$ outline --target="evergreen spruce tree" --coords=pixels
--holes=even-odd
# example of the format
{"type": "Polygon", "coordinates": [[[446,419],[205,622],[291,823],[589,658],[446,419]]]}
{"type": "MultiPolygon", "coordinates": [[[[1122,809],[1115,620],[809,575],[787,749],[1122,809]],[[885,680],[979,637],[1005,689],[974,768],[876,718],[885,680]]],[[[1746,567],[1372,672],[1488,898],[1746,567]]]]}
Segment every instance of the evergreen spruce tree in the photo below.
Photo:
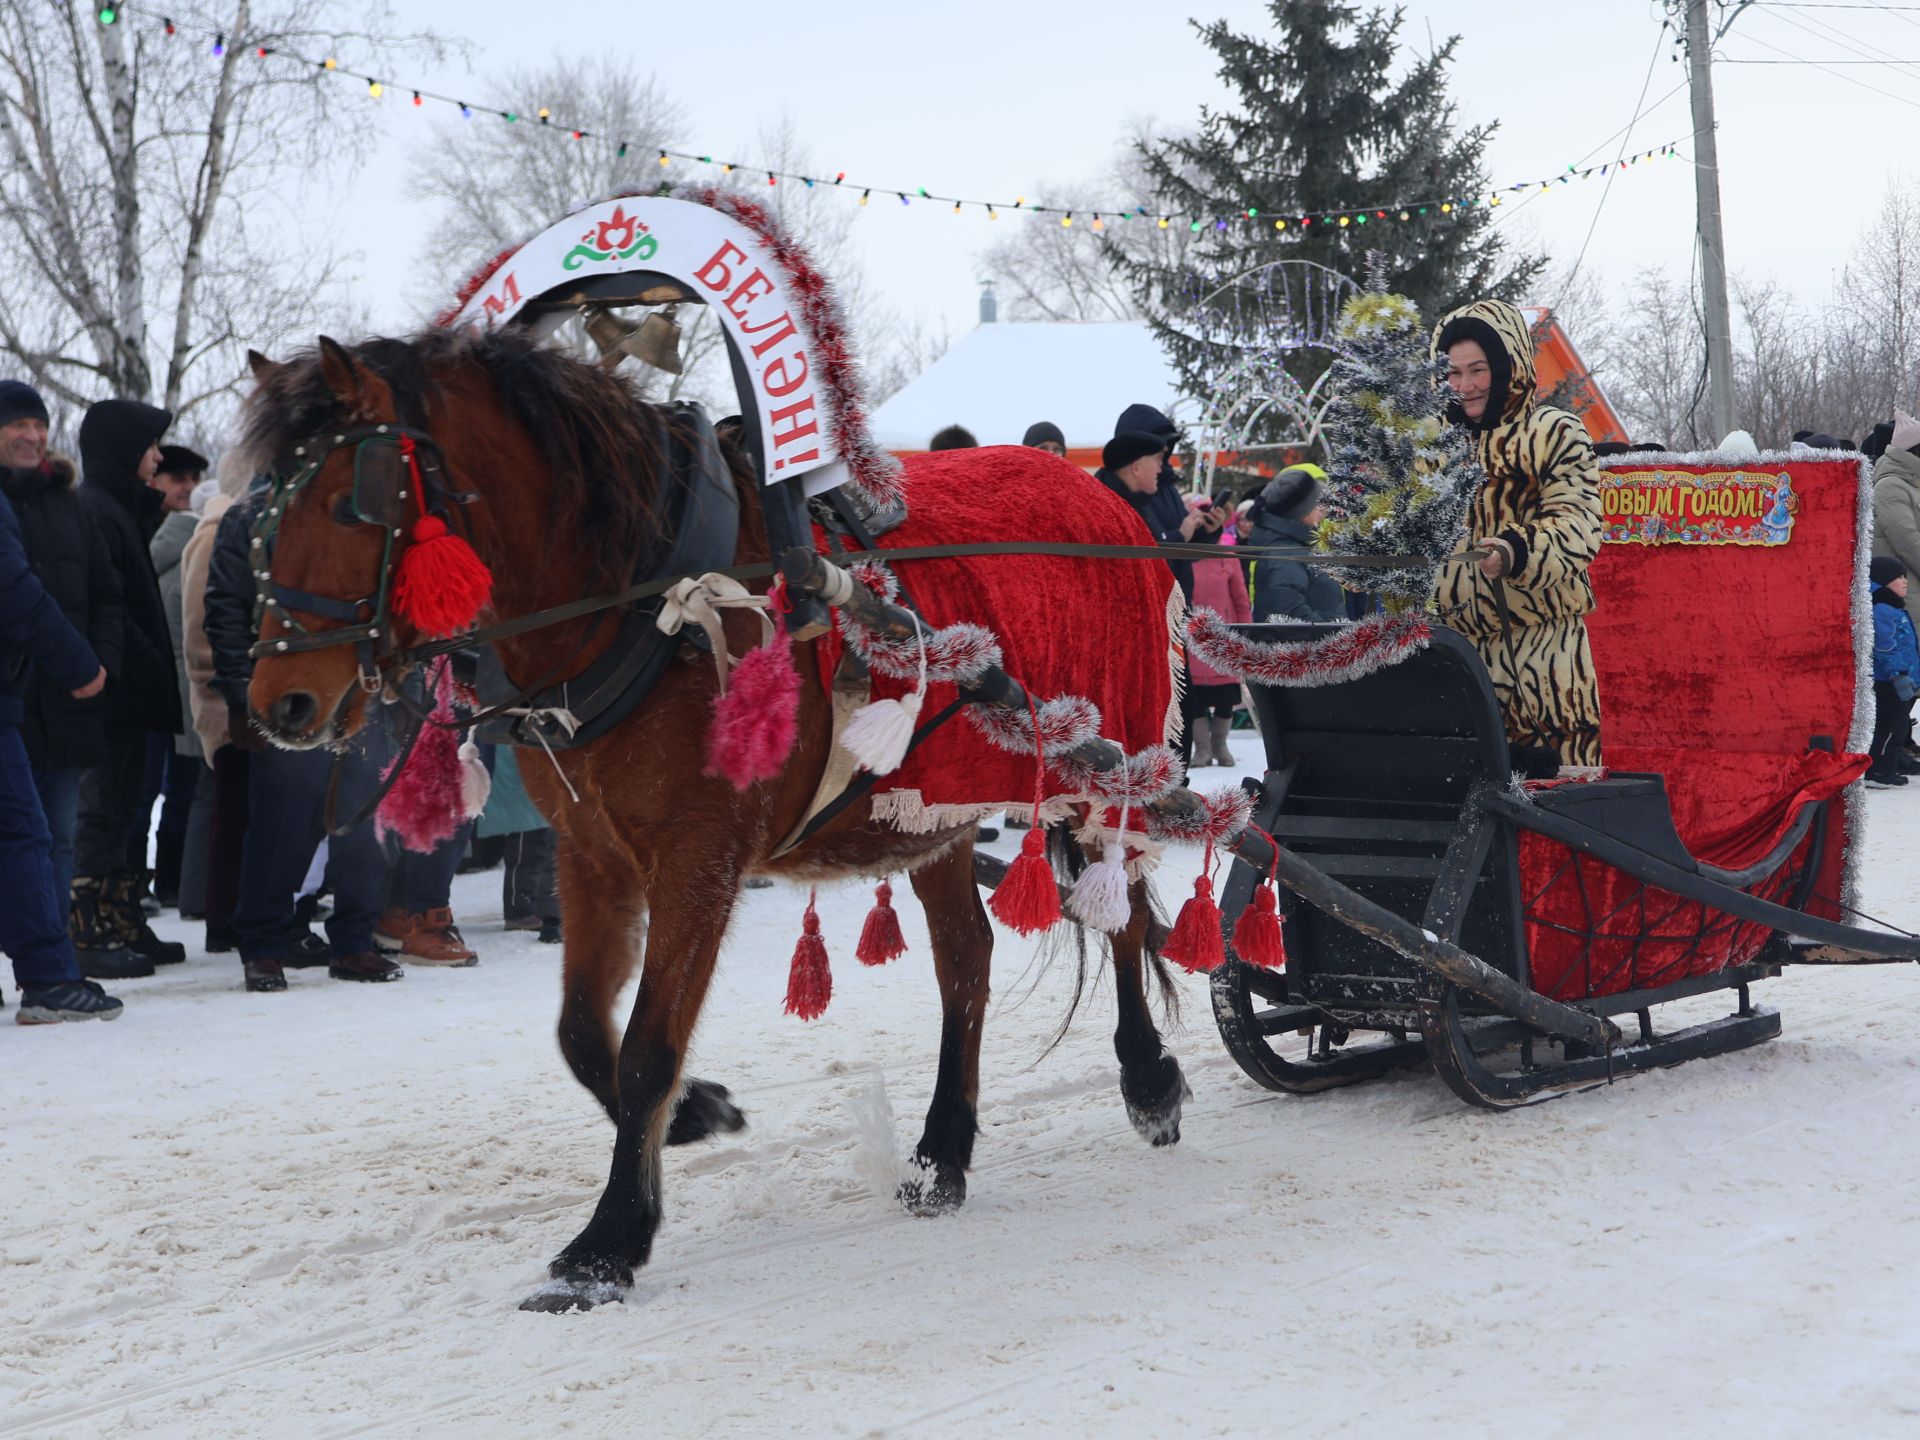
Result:
{"type": "Polygon", "coordinates": [[[1334,570],[1341,583],[1382,596],[1390,610],[1401,612],[1426,605],[1440,566],[1461,548],[1468,506],[1483,477],[1466,430],[1443,422],[1427,327],[1408,296],[1381,292],[1380,256],[1370,256],[1370,288],[1346,302],[1338,325],[1342,352],[1334,361],[1328,383],[1332,398],[1325,417],[1329,518],[1321,525],[1320,544],[1336,553],[1413,557],[1405,568],[1334,570]]]}
{"type": "MultiPolygon", "coordinates": [[[[1483,152],[1496,124],[1458,130],[1445,82],[1457,35],[1394,78],[1402,14],[1329,0],[1270,0],[1272,35],[1238,35],[1223,22],[1195,27],[1220,60],[1219,74],[1236,99],[1225,107],[1202,106],[1198,132],[1141,148],[1154,189],[1152,208],[1207,217],[1174,268],[1152,254],[1131,259],[1112,251],[1113,261],[1148,300],[1155,327],[1190,393],[1199,394],[1239,355],[1235,348],[1198,334],[1189,317],[1196,302],[1223,282],[1279,259],[1313,260],[1357,279],[1368,250],[1385,254],[1389,287],[1431,314],[1487,296],[1515,300],[1545,261],[1534,255],[1511,256],[1491,224],[1483,152]],[[1365,222],[1274,228],[1274,218],[1368,211],[1365,222]],[[1401,201],[1433,201],[1426,216],[1399,220],[1401,201]]],[[[1296,377],[1309,381],[1327,362],[1303,357],[1308,371],[1296,377]]]]}

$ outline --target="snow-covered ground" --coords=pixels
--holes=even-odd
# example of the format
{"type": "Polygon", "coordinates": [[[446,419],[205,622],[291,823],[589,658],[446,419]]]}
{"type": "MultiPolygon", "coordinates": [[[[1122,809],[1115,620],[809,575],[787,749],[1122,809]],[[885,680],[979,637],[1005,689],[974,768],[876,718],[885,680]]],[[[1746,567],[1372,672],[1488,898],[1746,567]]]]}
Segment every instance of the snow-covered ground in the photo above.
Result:
{"type": "MultiPolygon", "coordinates": [[[[128,1011],[114,1024],[0,1029],[0,1436],[262,1436],[1245,1435],[1895,1434],[1920,1428],[1920,975],[1909,966],[1788,975],[1758,993],[1786,1015],[1780,1040],[1502,1116],[1472,1111],[1423,1073],[1305,1099],[1271,1096],[1242,1077],[1217,1041],[1201,981],[1184,981],[1185,1023],[1169,1032],[1194,1090],[1178,1147],[1152,1151],[1132,1134],[1118,1096],[1105,991],[1050,1055],[1069,977],[1028,972],[1030,948],[1003,936],[983,1062],[980,1139],[967,1207],[951,1219],[909,1219],[889,1199],[894,1166],[916,1138],[935,1072],[938,1003],[918,911],[902,890],[910,955],[878,972],[852,961],[865,888],[822,896],[837,993],[826,1018],[805,1026],[779,1011],[803,898],[784,888],[747,894],[698,1037],[692,1072],[728,1083],[751,1118],[746,1132],[667,1154],[668,1218],[629,1304],[558,1318],[514,1308],[585,1219],[604,1179],[611,1129],[556,1052],[558,951],[499,930],[498,872],[461,879],[455,904],[483,959],[472,971],[414,971],[398,986],[360,988],[301,971],[283,995],[242,994],[237,960],[194,953],[176,972],[118,987],[128,1011]]],[[[1896,923],[1919,927],[1920,792],[1874,793],[1864,903],[1896,923]]],[[[1182,857],[1164,872],[1163,895],[1178,899],[1196,861],[1182,857]]]]}

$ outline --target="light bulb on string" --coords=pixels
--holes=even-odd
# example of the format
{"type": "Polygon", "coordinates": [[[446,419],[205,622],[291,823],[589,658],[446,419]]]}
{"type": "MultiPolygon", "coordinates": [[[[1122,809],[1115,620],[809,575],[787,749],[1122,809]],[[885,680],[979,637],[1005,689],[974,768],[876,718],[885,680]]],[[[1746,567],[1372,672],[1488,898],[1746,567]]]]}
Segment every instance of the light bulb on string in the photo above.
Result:
{"type": "Polygon", "coordinates": [[[956,201],[953,206],[952,213],[957,216],[961,214],[962,207],[960,202],[956,201]]]}
{"type": "Polygon", "coordinates": [[[163,17],[163,27],[165,35],[169,38],[173,38],[178,33],[174,23],[169,17],[163,17]]]}
{"type": "Polygon", "coordinates": [[[423,103],[421,93],[416,90],[412,92],[412,105],[417,108],[421,107],[423,103]]]}
{"type": "Polygon", "coordinates": [[[1286,228],[1286,222],[1284,218],[1280,218],[1273,221],[1273,226],[1276,231],[1284,231],[1286,228]]]}
{"type": "Polygon", "coordinates": [[[1339,218],[1338,225],[1343,228],[1350,226],[1350,217],[1344,215],[1339,218]]]}
{"type": "Polygon", "coordinates": [[[459,108],[463,119],[471,119],[472,115],[471,107],[466,102],[459,102],[459,108]]]}
{"type": "Polygon", "coordinates": [[[537,113],[537,117],[543,125],[548,123],[550,119],[550,108],[542,106],[537,113]]]}
{"type": "Polygon", "coordinates": [[[618,144],[616,154],[616,158],[624,158],[628,155],[629,147],[627,143],[623,141],[618,144]]]}
{"type": "Polygon", "coordinates": [[[1165,229],[1169,227],[1169,219],[1165,215],[1158,218],[1158,228],[1165,229]]]}
{"type": "Polygon", "coordinates": [[[1071,228],[1073,221],[1073,215],[1069,212],[1062,217],[1061,224],[1063,228],[1071,228]]]}
{"type": "Polygon", "coordinates": [[[871,193],[870,189],[864,189],[861,195],[858,203],[863,207],[868,205],[871,193]]]}
{"type": "Polygon", "coordinates": [[[997,211],[990,203],[987,207],[987,212],[990,220],[998,220],[997,211]]]}
{"type": "Polygon", "coordinates": [[[328,56],[322,62],[322,68],[327,71],[335,71],[338,67],[338,62],[334,57],[328,56]]]}
{"type": "Polygon", "coordinates": [[[104,26],[111,26],[118,20],[118,12],[115,6],[109,5],[102,5],[97,12],[98,23],[104,26]]]}
{"type": "Polygon", "coordinates": [[[767,172],[767,183],[770,187],[776,185],[778,179],[773,172],[767,172]]]}
{"type": "Polygon", "coordinates": [[[834,182],[837,185],[844,183],[845,179],[845,171],[837,171],[834,182]]]}
{"type": "Polygon", "coordinates": [[[669,155],[665,150],[660,150],[658,157],[658,164],[664,168],[669,168],[671,163],[669,155]]]}
{"type": "Polygon", "coordinates": [[[384,88],[381,82],[376,79],[369,80],[368,90],[370,97],[374,99],[379,99],[383,94],[384,88]]]}
{"type": "Polygon", "coordinates": [[[218,34],[211,48],[211,53],[215,58],[225,57],[224,34],[218,34]]]}
{"type": "Polygon", "coordinates": [[[1092,221],[1092,229],[1095,231],[1102,231],[1104,227],[1102,218],[1099,214],[1095,214],[1092,221]]]}

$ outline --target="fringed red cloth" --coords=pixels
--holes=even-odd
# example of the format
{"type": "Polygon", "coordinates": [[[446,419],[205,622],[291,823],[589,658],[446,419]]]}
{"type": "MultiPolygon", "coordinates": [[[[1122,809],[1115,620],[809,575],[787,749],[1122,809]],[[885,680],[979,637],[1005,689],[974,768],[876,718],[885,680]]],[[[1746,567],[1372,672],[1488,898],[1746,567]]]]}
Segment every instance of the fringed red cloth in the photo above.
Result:
{"type": "MultiPolygon", "coordinates": [[[[1872,628],[1854,578],[1865,568],[1862,474],[1855,459],[1777,459],[1734,463],[1703,459],[1612,463],[1610,471],[1790,473],[1799,506],[1785,546],[1607,543],[1590,569],[1597,605],[1587,620],[1601,699],[1603,761],[1612,772],[1655,772],[1664,775],[1678,835],[1696,858],[1722,868],[1739,869],[1769,852],[1804,806],[1836,797],[1866,769],[1867,757],[1844,753],[1857,730],[1858,666],[1872,628]],[[1809,749],[1816,735],[1830,739],[1832,752],[1809,749]]],[[[1520,865],[1534,987],[1555,999],[1570,1000],[1662,985],[1751,959],[1765,941],[1765,932],[1641,883],[1536,835],[1521,836],[1520,865]]],[[[1834,806],[1825,860],[1813,881],[1809,912],[1838,919],[1849,836],[1844,807],[1834,806]]],[[[1804,869],[1803,848],[1753,893],[1784,901],[1804,869]]]]}
{"type": "MultiPolygon", "coordinates": [[[[1179,665],[1169,625],[1170,603],[1179,593],[1163,562],[1016,555],[901,561],[895,575],[934,629],[968,621],[997,637],[1004,667],[1042,701],[1065,693],[1087,697],[1101,710],[1100,734],[1134,752],[1166,741],[1174,708],[1173,676],[1179,665]]],[[[907,457],[906,486],[910,519],[876,541],[880,550],[999,541],[1152,544],[1151,534],[1129,505],[1078,468],[1036,449],[996,446],[907,457]]],[[[989,743],[963,715],[942,726],[875,788],[876,815],[898,828],[915,832],[961,823],[1002,808],[1025,812],[1033,805],[1034,762],[989,743]]],[[[828,683],[843,645],[838,632],[819,641],[822,683],[828,683]]],[[[922,723],[954,700],[955,686],[935,680],[922,713],[922,723]]],[[[913,681],[873,674],[873,698],[900,697],[913,688],[913,681]]],[[[1049,814],[1065,808],[1058,783],[1048,783],[1049,814]]]]}

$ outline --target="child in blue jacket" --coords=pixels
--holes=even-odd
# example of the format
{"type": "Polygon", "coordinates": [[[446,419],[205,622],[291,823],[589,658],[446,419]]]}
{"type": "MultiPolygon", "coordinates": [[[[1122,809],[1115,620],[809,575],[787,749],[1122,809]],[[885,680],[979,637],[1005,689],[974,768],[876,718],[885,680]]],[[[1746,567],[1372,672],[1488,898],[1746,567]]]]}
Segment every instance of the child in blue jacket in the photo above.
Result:
{"type": "Polygon", "coordinates": [[[1871,749],[1873,764],[1865,776],[1866,785],[1877,789],[1906,785],[1908,773],[1920,773],[1920,767],[1904,757],[1903,745],[1909,732],[1914,701],[1920,694],[1920,643],[1904,606],[1909,582],[1904,564],[1893,557],[1876,557],[1870,562],[1874,627],[1873,672],[1875,699],[1875,726],[1871,749]]]}

